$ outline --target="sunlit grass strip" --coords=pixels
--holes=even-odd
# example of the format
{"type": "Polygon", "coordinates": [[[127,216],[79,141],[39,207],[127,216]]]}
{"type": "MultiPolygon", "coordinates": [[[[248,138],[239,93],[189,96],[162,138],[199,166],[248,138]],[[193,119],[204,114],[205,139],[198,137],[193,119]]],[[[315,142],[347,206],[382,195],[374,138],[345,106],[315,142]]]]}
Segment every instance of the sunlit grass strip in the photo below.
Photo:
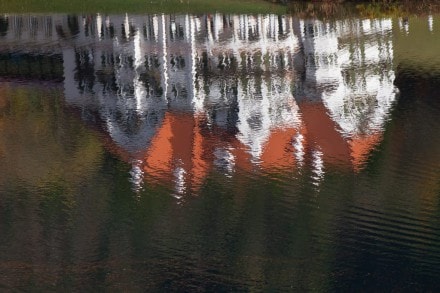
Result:
{"type": "Polygon", "coordinates": [[[291,1],[288,5],[288,12],[294,15],[305,18],[316,18],[320,19],[333,18],[337,19],[355,17],[369,18],[392,17],[407,17],[411,15],[420,15],[436,13],[440,13],[440,0],[432,0],[428,1],[424,0],[420,0],[385,1],[346,1],[342,3],[338,3],[339,0],[331,0],[327,1],[306,2],[300,1],[291,1]]]}
{"type": "Polygon", "coordinates": [[[0,0],[0,13],[94,13],[98,12],[103,13],[211,13],[215,12],[228,13],[269,13],[282,14],[286,12],[286,7],[281,5],[261,0],[177,0],[0,0]]]}

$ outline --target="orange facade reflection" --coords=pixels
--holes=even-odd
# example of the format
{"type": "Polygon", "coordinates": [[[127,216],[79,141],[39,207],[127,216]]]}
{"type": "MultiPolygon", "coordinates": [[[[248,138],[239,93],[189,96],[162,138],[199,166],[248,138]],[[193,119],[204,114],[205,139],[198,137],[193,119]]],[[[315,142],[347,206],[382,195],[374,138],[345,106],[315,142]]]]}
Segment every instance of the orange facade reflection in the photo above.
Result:
{"type": "Polygon", "coordinates": [[[173,184],[183,191],[195,192],[202,186],[205,179],[216,166],[216,152],[223,149],[230,156],[224,160],[230,160],[234,170],[240,170],[248,172],[254,172],[259,170],[265,172],[290,172],[298,168],[298,153],[303,151],[303,156],[313,160],[311,153],[317,150],[322,154],[322,159],[325,167],[357,172],[361,170],[371,151],[380,142],[382,137],[380,133],[353,137],[344,137],[338,126],[331,118],[326,107],[321,103],[304,102],[299,104],[299,108],[301,119],[300,125],[293,127],[276,127],[272,129],[264,145],[260,158],[256,160],[252,156],[248,147],[239,140],[236,134],[228,132],[218,128],[209,128],[204,115],[181,111],[171,111],[166,113],[162,122],[158,128],[147,149],[140,153],[133,154],[117,146],[107,135],[105,140],[108,149],[125,161],[131,163],[136,161],[144,173],[146,180],[152,180],[164,185],[173,184]],[[301,137],[301,145],[295,144],[295,139],[301,137]]]}
{"type": "Polygon", "coordinates": [[[209,150],[210,146],[208,137],[202,134],[200,118],[189,113],[179,112],[168,112],[165,117],[161,126],[152,140],[143,160],[143,170],[151,177],[159,180],[165,182],[181,181],[182,188],[193,190],[200,187],[212,164],[212,160],[206,159],[210,154],[209,150]]]}

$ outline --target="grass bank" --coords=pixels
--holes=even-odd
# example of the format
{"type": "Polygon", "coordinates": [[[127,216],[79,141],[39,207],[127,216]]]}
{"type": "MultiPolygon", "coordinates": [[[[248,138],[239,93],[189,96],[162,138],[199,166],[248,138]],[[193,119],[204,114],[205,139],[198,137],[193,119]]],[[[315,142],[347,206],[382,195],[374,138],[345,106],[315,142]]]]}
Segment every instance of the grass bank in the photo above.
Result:
{"type": "Polygon", "coordinates": [[[388,0],[366,1],[325,0],[327,1],[290,1],[288,4],[288,12],[300,17],[321,18],[341,18],[354,17],[369,18],[392,17],[408,17],[412,15],[421,15],[433,13],[440,13],[440,0],[408,0],[394,1],[388,0]]]}
{"type": "Polygon", "coordinates": [[[98,12],[103,13],[211,13],[215,12],[226,13],[267,13],[284,14],[287,10],[285,6],[268,1],[260,0],[160,0],[0,0],[0,13],[94,13],[98,12]]]}
{"type": "Polygon", "coordinates": [[[211,13],[215,12],[237,14],[264,14],[268,13],[281,14],[289,13],[301,17],[322,18],[373,17],[401,17],[431,13],[440,13],[440,0],[374,0],[370,1],[322,0],[306,1],[284,0],[0,0],[0,13],[101,13],[114,14],[129,13],[133,14],[140,13],[144,14],[167,13],[211,13]]]}

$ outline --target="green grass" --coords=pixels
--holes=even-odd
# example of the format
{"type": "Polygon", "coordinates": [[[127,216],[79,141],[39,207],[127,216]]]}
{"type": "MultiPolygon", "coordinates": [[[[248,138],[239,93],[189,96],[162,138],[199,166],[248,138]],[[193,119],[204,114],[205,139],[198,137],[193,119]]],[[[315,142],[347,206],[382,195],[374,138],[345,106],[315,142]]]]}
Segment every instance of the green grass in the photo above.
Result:
{"type": "Polygon", "coordinates": [[[281,5],[261,0],[164,0],[0,0],[0,13],[94,13],[98,12],[103,13],[211,13],[215,12],[228,13],[272,13],[281,14],[286,13],[286,7],[281,5]]]}
{"type": "Polygon", "coordinates": [[[288,9],[289,13],[305,18],[332,19],[338,19],[354,17],[359,18],[406,17],[413,15],[424,15],[430,13],[440,13],[440,0],[399,0],[393,1],[389,0],[363,1],[326,0],[328,1],[310,1],[306,2],[300,1],[293,1],[288,4],[288,9]],[[338,3],[338,1],[343,1],[343,3],[338,3]]]}

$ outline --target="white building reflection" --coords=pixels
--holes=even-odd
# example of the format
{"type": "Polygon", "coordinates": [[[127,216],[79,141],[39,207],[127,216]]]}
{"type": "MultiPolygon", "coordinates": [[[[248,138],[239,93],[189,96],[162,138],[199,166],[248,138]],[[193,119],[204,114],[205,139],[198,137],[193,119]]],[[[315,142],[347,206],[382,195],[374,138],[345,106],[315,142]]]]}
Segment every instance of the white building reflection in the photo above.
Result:
{"type": "Polygon", "coordinates": [[[392,20],[351,20],[327,22],[297,19],[291,16],[261,15],[189,15],[109,16],[97,14],[83,17],[48,17],[4,16],[8,26],[3,36],[1,48],[48,52],[62,51],[64,66],[65,99],[69,105],[81,110],[85,119],[96,119],[110,138],[108,142],[124,159],[133,164],[133,182],[139,186],[147,177],[173,182],[179,194],[199,188],[213,167],[229,175],[239,169],[291,172],[308,164],[313,170],[317,184],[325,178],[325,169],[334,167],[360,170],[371,150],[380,142],[383,129],[396,94],[394,86],[392,28],[392,20]]]}
{"type": "MultiPolygon", "coordinates": [[[[332,146],[325,147],[319,143],[319,134],[316,142],[319,148],[328,148],[327,154],[335,161],[344,161],[348,151],[355,168],[359,168],[363,160],[368,154],[372,143],[377,143],[382,131],[390,109],[396,97],[396,89],[393,84],[395,78],[393,69],[392,22],[388,19],[382,20],[363,20],[343,21],[332,23],[326,23],[319,21],[301,21],[299,26],[305,64],[302,82],[298,86],[296,96],[302,103],[323,104],[332,121],[321,115],[321,123],[335,124],[334,128],[340,133],[341,137],[346,143],[336,138],[332,139],[332,146]],[[334,142],[340,141],[339,145],[334,142]]],[[[319,118],[314,117],[310,123],[314,125],[319,118]]],[[[311,110],[305,109],[303,113],[306,117],[311,110]]],[[[322,143],[328,144],[328,141],[322,143]]]]}

